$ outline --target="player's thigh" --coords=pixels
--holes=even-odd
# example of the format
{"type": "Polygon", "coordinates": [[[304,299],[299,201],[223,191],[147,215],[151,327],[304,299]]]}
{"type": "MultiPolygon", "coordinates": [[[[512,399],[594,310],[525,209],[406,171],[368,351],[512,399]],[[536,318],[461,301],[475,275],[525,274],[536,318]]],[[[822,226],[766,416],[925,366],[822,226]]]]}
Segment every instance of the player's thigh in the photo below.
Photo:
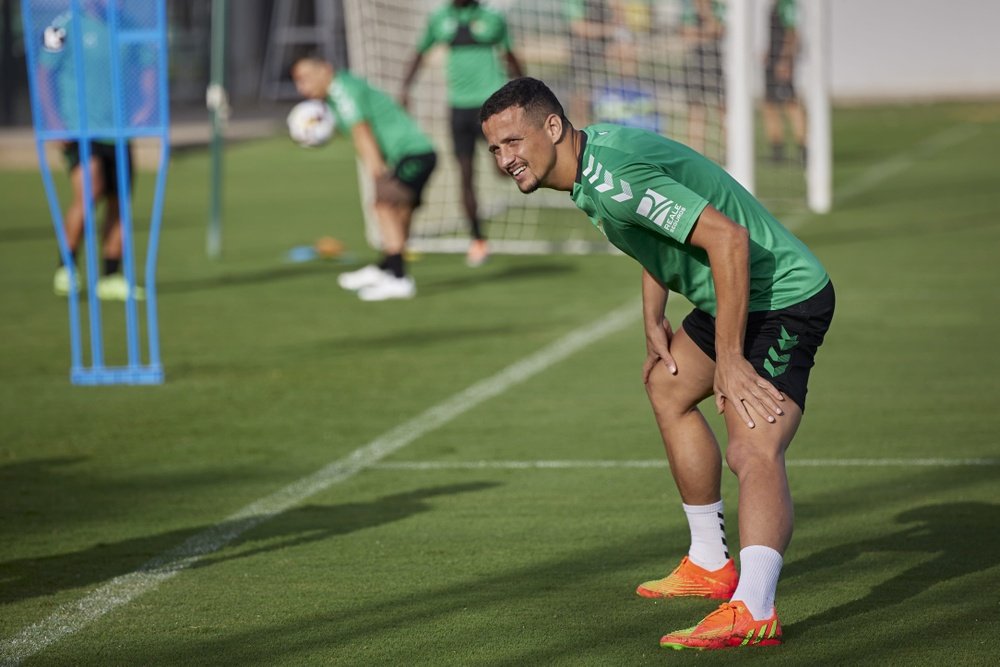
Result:
{"type": "MultiPolygon", "coordinates": [[[[103,197],[106,191],[105,172],[102,162],[98,157],[92,156],[89,162],[89,184],[92,200],[95,201],[103,197]]],[[[72,168],[70,176],[75,198],[80,201],[84,201],[85,190],[83,162],[72,168]]]]}
{"type": "Polygon", "coordinates": [[[451,108],[451,128],[453,151],[456,158],[468,156],[471,164],[471,159],[474,153],[476,142],[482,138],[482,129],[478,119],[479,113],[478,108],[451,108]]]}
{"type": "Polygon", "coordinates": [[[665,363],[660,362],[656,364],[650,373],[646,388],[651,402],[660,407],[683,413],[691,409],[713,393],[715,366],[715,362],[694,343],[683,328],[679,328],[671,340],[670,351],[677,369],[677,374],[671,373],[665,363]]]}

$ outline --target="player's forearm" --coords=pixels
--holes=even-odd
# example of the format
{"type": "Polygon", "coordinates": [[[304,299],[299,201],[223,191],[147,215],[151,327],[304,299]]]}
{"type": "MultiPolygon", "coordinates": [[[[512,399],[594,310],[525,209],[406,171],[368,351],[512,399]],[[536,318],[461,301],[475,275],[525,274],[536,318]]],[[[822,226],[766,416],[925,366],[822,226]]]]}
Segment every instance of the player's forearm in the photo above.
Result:
{"type": "Polygon", "coordinates": [[[43,68],[39,71],[38,78],[38,96],[41,109],[49,129],[61,128],[63,124],[61,117],[56,107],[55,99],[55,95],[52,90],[49,72],[43,68]]]}
{"type": "Polygon", "coordinates": [[[524,70],[522,65],[518,59],[512,51],[508,51],[506,54],[507,66],[508,71],[511,78],[519,78],[524,76],[524,70]]]}
{"type": "Polygon", "coordinates": [[[402,92],[405,97],[408,93],[415,77],[422,63],[423,55],[417,51],[414,56],[404,77],[402,87],[402,92]]]}
{"type": "Polygon", "coordinates": [[[381,175],[386,169],[385,161],[369,126],[366,122],[356,124],[352,130],[352,135],[357,153],[369,174],[375,177],[381,175]]]}
{"type": "Polygon", "coordinates": [[[782,47],[780,51],[779,57],[791,63],[794,59],[798,50],[798,43],[796,31],[790,28],[786,30],[785,38],[782,43],[782,47]]]}
{"type": "Polygon", "coordinates": [[[716,294],[717,305],[716,322],[716,353],[718,362],[723,363],[730,359],[743,358],[743,347],[749,303],[749,235],[746,229],[734,223],[715,247],[708,249],[709,258],[716,294]]]}
{"type": "Polygon", "coordinates": [[[657,281],[647,270],[643,269],[642,280],[642,302],[644,326],[648,329],[660,327],[664,319],[665,309],[669,294],[668,290],[657,281]]]}

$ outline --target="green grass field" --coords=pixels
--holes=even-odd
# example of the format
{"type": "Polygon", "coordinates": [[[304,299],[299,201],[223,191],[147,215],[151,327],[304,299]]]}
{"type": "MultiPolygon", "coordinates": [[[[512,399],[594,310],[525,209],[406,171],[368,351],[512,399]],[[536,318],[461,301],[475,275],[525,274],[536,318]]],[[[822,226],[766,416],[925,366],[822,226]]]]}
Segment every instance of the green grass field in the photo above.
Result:
{"type": "MultiPolygon", "coordinates": [[[[807,416],[788,457],[798,525],[777,593],[787,643],[783,647],[710,654],[663,652],[656,643],[663,632],[692,624],[714,606],[704,600],[657,603],[634,596],[635,584],[666,572],[687,549],[687,529],[661,448],[640,380],[639,267],[622,257],[496,257],[480,270],[467,269],[459,256],[425,256],[412,265],[420,293],[414,301],[365,305],[334,284],[349,262],[284,263],[286,250],[327,233],[345,240],[356,262],[366,260],[349,145],[304,152],[282,138],[231,146],[226,158],[225,258],[215,263],[204,256],[209,161],[203,152],[177,154],[171,166],[159,274],[162,351],[168,381],[162,386],[85,388],[70,386],[67,305],[50,294],[55,245],[38,173],[0,172],[0,295],[0,662],[28,655],[27,664],[94,665],[472,665],[594,665],[719,664],[736,660],[774,664],[995,664],[1000,653],[1000,357],[990,345],[1000,325],[1000,104],[955,104],[838,110],[835,115],[837,206],[827,217],[790,216],[789,222],[825,263],[838,287],[838,313],[814,372],[807,416]],[[496,395],[463,395],[474,404],[431,423],[420,416],[542,349],[553,362],[511,387],[493,380],[496,395]],[[548,347],[631,303],[635,318],[558,361],[548,347]],[[368,453],[355,468],[334,469],[285,508],[273,495],[360,450],[368,453]],[[364,448],[388,433],[398,449],[383,459],[364,448]],[[240,512],[257,501],[274,515],[247,522],[240,512]]],[[[120,307],[104,307],[110,359],[122,360],[120,307]]],[[[731,544],[736,543],[736,485],[728,473],[724,485],[731,544]]],[[[139,179],[139,206],[148,210],[153,181],[147,173],[139,179]]],[[[687,308],[678,298],[669,311],[677,322],[687,308]]]]}

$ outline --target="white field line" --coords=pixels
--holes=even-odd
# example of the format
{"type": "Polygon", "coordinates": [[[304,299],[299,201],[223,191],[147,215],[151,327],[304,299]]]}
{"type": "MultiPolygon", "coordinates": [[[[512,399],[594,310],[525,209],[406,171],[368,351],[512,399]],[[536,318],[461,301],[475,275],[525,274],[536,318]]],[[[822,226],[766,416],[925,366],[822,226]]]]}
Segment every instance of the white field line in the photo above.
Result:
{"type": "MultiPolygon", "coordinates": [[[[835,188],[834,204],[839,205],[873,189],[887,180],[907,170],[919,161],[970,139],[981,131],[980,126],[973,124],[958,124],[929,137],[911,148],[872,165],[856,177],[845,184],[835,188]]],[[[813,217],[809,212],[803,212],[788,216],[782,219],[783,226],[793,230],[799,227],[813,217]]]]}
{"type": "Polygon", "coordinates": [[[474,384],[354,451],[349,455],[247,506],[208,529],[149,561],[133,572],[112,579],[79,600],[62,605],[46,619],[22,629],[18,634],[0,642],[0,665],[17,664],[56,642],[82,629],[117,608],[148,592],[208,555],[219,550],[248,530],[361,471],[484,402],[541,372],[601,339],[622,329],[641,313],[638,303],[630,302],[587,326],[571,333],[492,376],[474,384]]]}
{"type": "MultiPolygon", "coordinates": [[[[419,471],[462,470],[483,470],[602,469],[667,468],[666,459],[649,459],[645,460],[533,460],[511,461],[491,460],[469,461],[410,461],[384,462],[372,465],[371,469],[419,471]]],[[[962,466],[1000,466],[1000,459],[994,458],[857,458],[839,459],[786,459],[786,467],[939,467],[962,466]]]]}

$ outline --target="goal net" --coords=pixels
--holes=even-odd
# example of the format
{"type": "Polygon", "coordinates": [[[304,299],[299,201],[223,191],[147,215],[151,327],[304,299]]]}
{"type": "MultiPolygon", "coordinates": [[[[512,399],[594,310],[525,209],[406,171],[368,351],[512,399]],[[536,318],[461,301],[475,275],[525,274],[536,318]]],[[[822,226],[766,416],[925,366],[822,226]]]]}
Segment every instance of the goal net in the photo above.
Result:
{"type": "MultiPolygon", "coordinates": [[[[497,0],[485,4],[505,14],[514,50],[527,75],[546,81],[563,103],[568,117],[577,128],[596,122],[611,122],[646,128],[680,140],[725,165],[728,157],[725,103],[733,77],[726,78],[727,9],[721,0],[497,0]]],[[[509,178],[500,174],[482,142],[476,152],[475,175],[479,212],[493,251],[517,253],[600,252],[610,248],[604,239],[574,211],[567,193],[541,190],[524,197],[509,178]]],[[[465,252],[469,242],[458,169],[452,151],[445,66],[448,48],[437,45],[427,53],[410,93],[410,111],[436,144],[440,158],[413,223],[411,245],[414,249],[435,252],[465,252]]],[[[448,0],[345,0],[350,68],[396,98],[400,97],[405,74],[430,13],[448,0]]],[[[363,195],[369,202],[372,189],[359,169],[363,195]]],[[[376,225],[368,219],[369,241],[377,245],[376,225]]],[[[745,58],[761,62],[751,44],[745,58]]],[[[752,151],[754,136],[742,138],[752,151]]],[[[364,206],[368,218],[372,207],[364,206]]],[[[751,122],[747,133],[755,133],[751,122]]]]}

